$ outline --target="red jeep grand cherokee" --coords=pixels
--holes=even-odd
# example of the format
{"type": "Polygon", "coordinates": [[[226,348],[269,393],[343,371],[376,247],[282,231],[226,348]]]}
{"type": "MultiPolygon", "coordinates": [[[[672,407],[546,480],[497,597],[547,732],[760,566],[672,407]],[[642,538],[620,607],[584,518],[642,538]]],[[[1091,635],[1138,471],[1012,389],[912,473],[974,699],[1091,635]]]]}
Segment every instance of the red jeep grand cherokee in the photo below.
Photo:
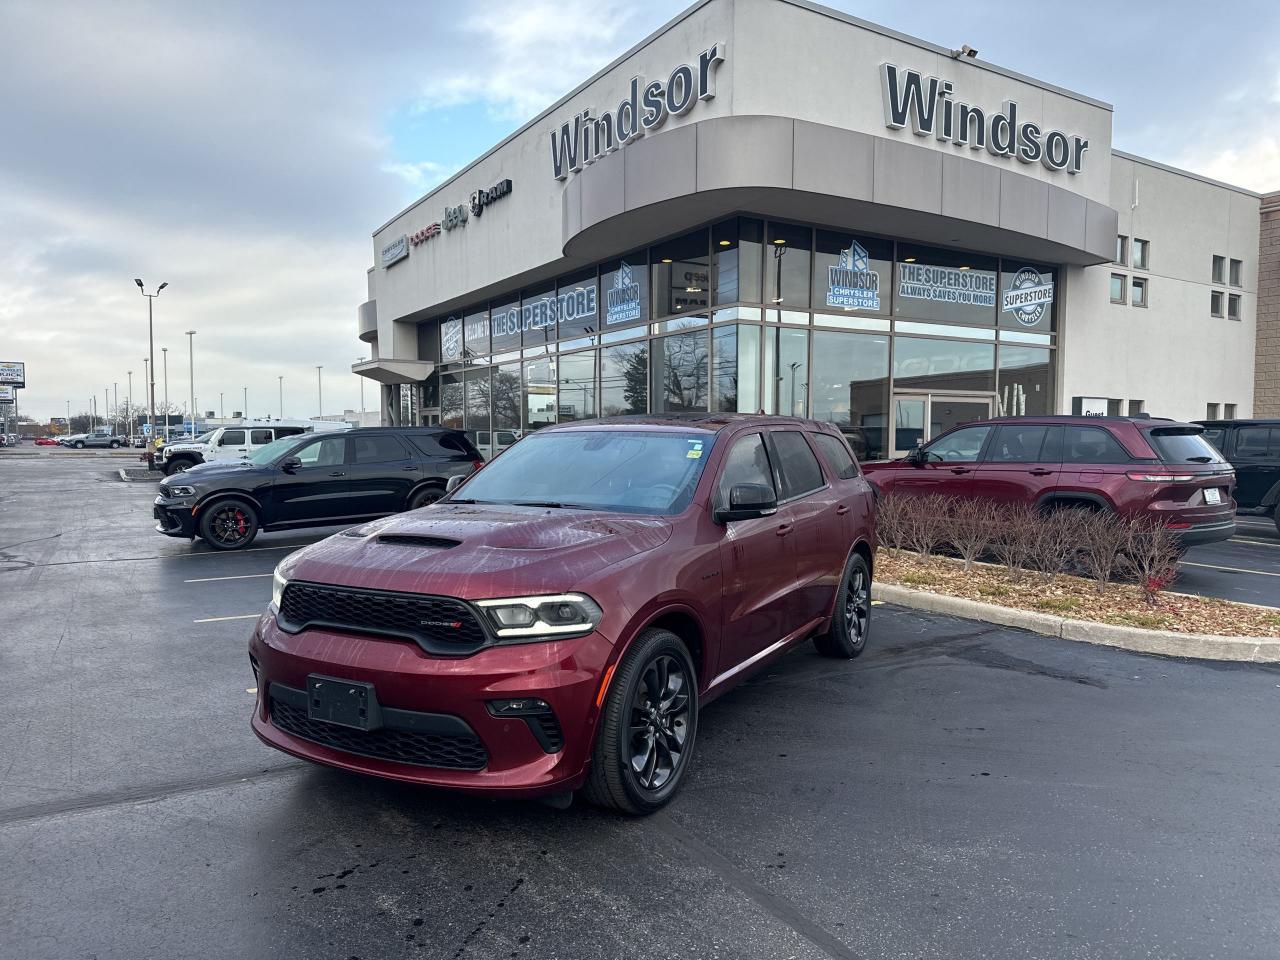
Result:
{"type": "Polygon", "coordinates": [[[1174,531],[1182,547],[1229,539],[1235,532],[1234,470],[1205,438],[1200,425],[1142,417],[1025,416],[1000,418],[959,425],[900,460],[868,463],[863,466],[870,480],[882,493],[939,494],[1048,507],[1070,505],[1109,510],[1127,518],[1150,516],[1174,531]]]}
{"type": "Polygon", "coordinates": [[[377,776],[480,793],[522,796],[561,794],[583,788],[588,800],[634,814],[649,813],[670,801],[690,763],[700,708],[790,647],[810,637],[828,657],[854,658],[867,642],[875,540],[872,495],[841,435],[831,425],[781,417],[705,414],[690,418],[615,418],[547,428],[521,440],[435,505],[345,531],[289,556],[275,572],[272,603],[255,628],[249,647],[259,692],[252,726],[263,742],[301,758],[377,776]]]}

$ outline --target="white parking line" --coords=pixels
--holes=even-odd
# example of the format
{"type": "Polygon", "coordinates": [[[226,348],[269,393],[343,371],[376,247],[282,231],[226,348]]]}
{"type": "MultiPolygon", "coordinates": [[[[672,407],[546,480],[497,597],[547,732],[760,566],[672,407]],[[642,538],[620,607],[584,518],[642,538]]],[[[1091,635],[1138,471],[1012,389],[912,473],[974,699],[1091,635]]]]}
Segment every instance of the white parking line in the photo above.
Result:
{"type": "Polygon", "coordinates": [[[257,619],[261,614],[244,615],[217,617],[193,620],[196,624],[253,619],[257,619]]]}
{"type": "Polygon", "coordinates": [[[187,583],[213,582],[244,579],[261,578],[267,578],[272,576],[271,572],[262,574],[242,575],[206,578],[187,579],[182,582],[187,583]]]}
{"type": "Polygon", "coordinates": [[[1273,572],[1233,567],[1216,564],[1197,563],[1183,560],[1181,565],[1186,566],[1200,567],[1215,570],[1259,575],[1276,577],[1280,577],[1280,572],[1273,572]]]}

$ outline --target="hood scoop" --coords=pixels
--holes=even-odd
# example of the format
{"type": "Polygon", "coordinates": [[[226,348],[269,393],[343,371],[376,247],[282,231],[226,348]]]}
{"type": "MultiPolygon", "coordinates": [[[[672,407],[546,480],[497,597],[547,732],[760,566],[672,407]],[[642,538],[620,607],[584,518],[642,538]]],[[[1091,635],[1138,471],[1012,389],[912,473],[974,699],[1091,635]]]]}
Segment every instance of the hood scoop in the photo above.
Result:
{"type": "Polygon", "coordinates": [[[427,549],[449,549],[460,545],[460,541],[447,538],[423,535],[405,534],[383,534],[376,538],[378,543],[385,544],[410,546],[427,549]]]}

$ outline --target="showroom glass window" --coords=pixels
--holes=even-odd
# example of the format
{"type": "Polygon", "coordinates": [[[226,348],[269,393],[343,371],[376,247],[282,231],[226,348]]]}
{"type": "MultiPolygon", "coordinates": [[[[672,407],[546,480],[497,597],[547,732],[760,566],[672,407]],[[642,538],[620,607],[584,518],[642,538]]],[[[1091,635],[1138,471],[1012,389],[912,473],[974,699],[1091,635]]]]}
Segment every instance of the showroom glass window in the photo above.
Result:
{"type": "Polygon", "coordinates": [[[646,252],[642,250],[613,261],[607,261],[601,266],[600,279],[600,307],[603,329],[609,330],[647,322],[649,315],[649,274],[646,252]]]}
{"type": "Polygon", "coordinates": [[[492,305],[490,310],[491,348],[494,354],[499,355],[517,351],[521,348],[520,303],[519,298],[492,305]]]}
{"type": "MultiPolygon", "coordinates": [[[[489,432],[491,427],[490,406],[490,369],[468,370],[464,375],[465,399],[465,428],[475,437],[477,431],[489,432]]],[[[487,458],[492,455],[492,451],[480,450],[487,458]]]]}
{"type": "Polygon", "coordinates": [[[1050,349],[1007,344],[999,346],[999,382],[997,402],[997,416],[1040,416],[1052,413],[1053,378],[1052,355],[1050,349]]]}
{"type": "Polygon", "coordinates": [[[848,313],[889,315],[891,303],[891,282],[893,270],[893,243],[889,241],[822,230],[817,230],[815,238],[812,302],[814,310],[848,313]]]}
{"type": "Polygon", "coordinates": [[[464,352],[463,329],[463,318],[451,316],[441,323],[440,328],[441,347],[440,352],[441,362],[446,364],[462,361],[464,352]]]}
{"type": "Polygon", "coordinates": [[[740,302],[759,303],[761,299],[761,258],[763,242],[763,222],[748,218],[735,218],[713,226],[711,231],[712,285],[712,303],[718,305],[740,302]]]}
{"type": "Polygon", "coordinates": [[[556,301],[558,325],[558,335],[560,339],[569,339],[598,333],[601,328],[596,269],[592,267],[558,280],[556,301]]]}
{"type": "Polygon", "coordinates": [[[765,327],[764,332],[764,364],[766,373],[765,412],[786,416],[806,417],[807,395],[809,386],[808,361],[808,330],[789,327],[765,327]]]}
{"type": "Polygon", "coordinates": [[[553,282],[522,291],[520,314],[520,322],[522,329],[522,344],[525,348],[553,343],[557,338],[557,328],[555,310],[556,287],[553,282]]]}
{"type": "Polygon", "coordinates": [[[813,335],[812,418],[832,423],[844,434],[858,459],[880,459],[887,455],[887,416],[889,397],[889,336],[816,330],[813,335]]]}
{"type": "Polygon", "coordinates": [[[1006,259],[1001,264],[998,307],[999,327],[1038,333],[1050,333],[1055,327],[1055,308],[1058,297],[1057,272],[1053,267],[1032,262],[1006,259]]]}
{"type": "Polygon", "coordinates": [[[462,373],[440,375],[440,422],[442,426],[458,429],[463,429],[465,425],[465,397],[462,373]]]}
{"type": "Polygon", "coordinates": [[[597,350],[587,350],[558,357],[558,380],[559,394],[558,421],[565,422],[596,417],[596,378],[597,350]]]}
{"type": "Polygon", "coordinates": [[[899,243],[897,248],[896,281],[894,293],[894,312],[896,316],[944,322],[991,326],[995,323],[998,299],[998,261],[994,258],[945,249],[899,243]]]}
{"type": "Polygon", "coordinates": [[[932,392],[975,391],[991,392],[995,390],[994,344],[898,336],[894,339],[893,372],[895,389],[907,389],[932,392]]]}
{"type": "Polygon", "coordinates": [[[652,269],[653,317],[657,318],[705,310],[709,302],[709,276],[708,231],[704,229],[653,247],[651,253],[652,269]]]}
{"type": "Polygon", "coordinates": [[[518,362],[494,367],[491,383],[492,413],[493,427],[495,431],[517,431],[521,429],[521,366],[518,362]]]}
{"type": "Polygon", "coordinates": [[[554,357],[542,356],[524,360],[522,365],[523,375],[522,393],[523,401],[523,426],[526,431],[533,431],[556,422],[556,378],[554,357]]]}
{"type": "Polygon", "coordinates": [[[488,363],[490,352],[489,321],[488,311],[484,309],[468,312],[464,318],[464,350],[466,362],[471,363],[488,363]]]}
{"type": "Polygon", "coordinates": [[[631,414],[643,414],[648,412],[649,354],[649,342],[643,340],[605,348],[601,351],[600,374],[600,410],[602,416],[615,416],[631,414]]]}
{"type": "Polygon", "coordinates": [[[759,387],[761,328],[756,326],[728,325],[712,329],[712,341],[711,410],[722,412],[755,412],[760,408],[759,387]]]}
{"type": "Polygon", "coordinates": [[[768,226],[764,268],[765,303],[786,310],[807,310],[810,304],[810,279],[812,231],[807,227],[771,222],[768,226]]]}
{"type": "Polygon", "coordinates": [[[705,328],[660,338],[653,341],[652,385],[652,412],[683,412],[708,410],[709,392],[708,333],[705,328]]]}

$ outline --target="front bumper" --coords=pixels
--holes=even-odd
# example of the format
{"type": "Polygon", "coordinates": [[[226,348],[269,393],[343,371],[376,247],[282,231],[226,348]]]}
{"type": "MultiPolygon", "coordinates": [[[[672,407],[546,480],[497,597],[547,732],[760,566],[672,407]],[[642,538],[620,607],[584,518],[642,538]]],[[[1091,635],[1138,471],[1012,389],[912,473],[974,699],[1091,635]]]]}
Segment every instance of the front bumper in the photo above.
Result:
{"type": "Polygon", "coordinates": [[[259,689],[251,727],[264,743],[289,754],[326,765],[388,779],[488,795],[532,796],[578,789],[585,777],[593,746],[600,679],[612,652],[612,643],[598,633],[568,640],[488,647],[464,658],[429,655],[411,641],[358,636],[315,628],[292,634],[281,631],[270,611],[259,620],[249,644],[259,689]],[[371,683],[384,716],[392,715],[375,738],[305,718],[305,697],[299,702],[296,692],[305,691],[310,674],[371,683]],[[412,756],[385,742],[408,728],[431,729],[443,735],[452,725],[456,738],[444,747],[473,759],[465,767],[437,765],[431,754],[412,756]],[[538,697],[550,706],[562,738],[551,743],[522,717],[492,715],[489,701],[538,697]],[[468,731],[478,742],[478,752],[465,742],[468,731]]]}
{"type": "Polygon", "coordinates": [[[153,516],[157,523],[155,529],[159,532],[168,536],[192,539],[196,536],[195,519],[190,499],[168,498],[158,495],[153,504],[153,516]]]}

